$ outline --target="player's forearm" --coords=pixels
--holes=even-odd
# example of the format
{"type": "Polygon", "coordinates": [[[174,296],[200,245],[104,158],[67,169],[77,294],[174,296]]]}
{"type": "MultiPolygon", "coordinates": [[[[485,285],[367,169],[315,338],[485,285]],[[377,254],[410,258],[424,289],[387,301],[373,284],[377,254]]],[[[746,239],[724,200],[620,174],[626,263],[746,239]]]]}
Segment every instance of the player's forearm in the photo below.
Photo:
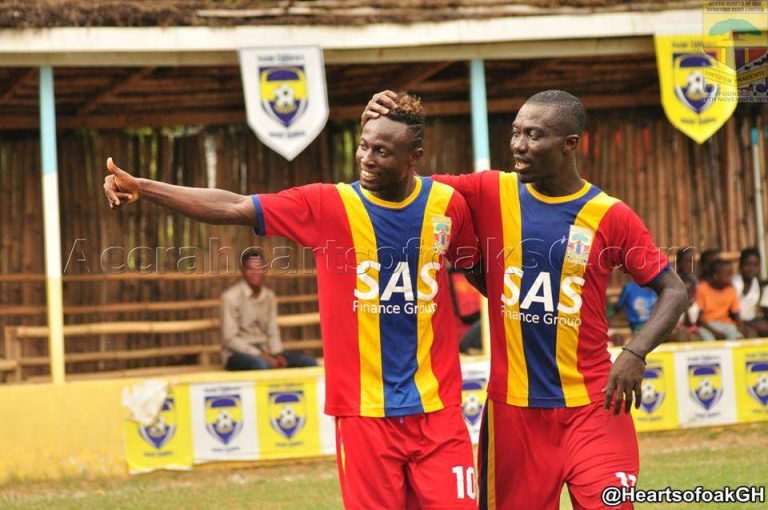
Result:
{"type": "Polygon", "coordinates": [[[251,202],[250,197],[219,189],[186,187],[145,179],[138,179],[141,198],[201,222],[216,224],[232,224],[253,225],[256,221],[255,209],[251,202]]]}
{"type": "Polygon", "coordinates": [[[640,355],[645,356],[666,340],[677,324],[682,314],[686,312],[687,302],[687,292],[684,285],[675,274],[667,273],[671,276],[664,275],[664,281],[658,291],[658,299],[650,319],[630,342],[625,346],[640,355]]]}

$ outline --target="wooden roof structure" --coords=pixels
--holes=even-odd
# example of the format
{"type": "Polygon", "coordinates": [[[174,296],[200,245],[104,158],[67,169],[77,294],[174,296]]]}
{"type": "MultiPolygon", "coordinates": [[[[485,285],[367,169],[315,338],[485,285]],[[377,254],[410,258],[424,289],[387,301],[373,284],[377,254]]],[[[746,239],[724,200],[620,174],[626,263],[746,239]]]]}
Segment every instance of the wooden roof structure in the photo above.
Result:
{"type": "MultiPolygon", "coordinates": [[[[245,107],[239,66],[219,66],[215,67],[55,68],[57,123],[63,129],[214,124],[245,124],[245,107]]],[[[659,105],[659,95],[654,54],[532,60],[490,61],[485,65],[490,113],[515,111],[527,97],[538,91],[551,88],[563,88],[583,98],[589,108],[605,108],[659,105]]],[[[331,119],[356,119],[372,93],[384,89],[405,90],[421,95],[431,115],[461,115],[469,113],[469,76],[466,62],[444,61],[440,62],[343,65],[330,65],[326,67],[331,119]]],[[[0,68],[0,130],[35,129],[38,124],[38,68],[0,68]]]]}
{"type": "Polygon", "coordinates": [[[164,0],[157,2],[138,0],[1,0],[0,5],[0,28],[102,27],[194,26],[293,25],[356,25],[388,23],[401,24],[522,16],[562,14],[581,14],[591,12],[632,12],[655,11],[673,8],[700,7],[701,3],[689,0],[650,0],[646,2],[636,2],[621,0],[329,0],[232,0],[225,2],[213,0],[164,0]]]}
{"type": "Polygon", "coordinates": [[[53,66],[58,129],[188,125],[245,124],[245,109],[237,50],[244,47],[285,45],[321,45],[324,50],[331,119],[355,119],[372,94],[383,89],[407,90],[423,97],[429,115],[464,115],[470,113],[468,60],[484,58],[489,112],[513,112],[534,92],[551,88],[565,89],[581,97],[590,109],[660,105],[652,34],[659,30],[691,30],[701,12],[701,3],[688,0],[651,0],[644,3],[615,0],[435,0],[165,0],[159,3],[134,0],[0,0],[0,131],[38,128],[38,66],[53,66]]]}

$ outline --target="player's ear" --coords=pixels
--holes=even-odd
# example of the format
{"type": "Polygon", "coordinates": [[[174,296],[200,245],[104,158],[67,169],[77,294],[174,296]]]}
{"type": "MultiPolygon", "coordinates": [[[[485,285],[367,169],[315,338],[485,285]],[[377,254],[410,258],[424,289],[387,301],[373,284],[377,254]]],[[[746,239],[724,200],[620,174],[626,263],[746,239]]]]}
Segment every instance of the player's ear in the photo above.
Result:
{"type": "Polygon", "coordinates": [[[571,135],[567,135],[565,139],[564,146],[563,148],[565,153],[571,153],[576,151],[580,137],[581,136],[573,134],[571,135]]]}
{"type": "Polygon", "coordinates": [[[424,153],[424,151],[422,147],[418,147],[418,148],[412,150],[411,153],[411,164],[415,164],[423,157],[424,153]]]}

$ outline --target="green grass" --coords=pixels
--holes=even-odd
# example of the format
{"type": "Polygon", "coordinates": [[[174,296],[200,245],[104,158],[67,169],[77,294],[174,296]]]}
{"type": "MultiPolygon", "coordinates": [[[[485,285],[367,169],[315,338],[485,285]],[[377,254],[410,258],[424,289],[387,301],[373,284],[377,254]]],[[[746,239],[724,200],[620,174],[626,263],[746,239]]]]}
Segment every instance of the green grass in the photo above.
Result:
{"type": "MultiPolygon", "coordinates": [[[[0,509],[121,510],[177,509],[188,510],[223,508],[228,510],[247,509],[313,509],[336,509],[341,507],[335,464],[332,460],[310,463],[230,470],[199,468],[192,472],[162,472],[121,479],[75,479],[53,482],[13,482],[0,487],[0,509]]],[[[713,428],[640,435],[641,465],[639,488],[692,488],[698,485],[713,489],[729,485],[765,485],[768,471],[768,423],[722,428],[713,428]]],[[[707,505],[637,505],[638,509],[646,510],[688,508],[703,508],[707,505]]],[[[711,508],[748,510],[768,508],[768,504],[756,505],[716,505],[711,508]]],[[[570,503],[564,490],[561,508],[570,509],[570,503]]]]}

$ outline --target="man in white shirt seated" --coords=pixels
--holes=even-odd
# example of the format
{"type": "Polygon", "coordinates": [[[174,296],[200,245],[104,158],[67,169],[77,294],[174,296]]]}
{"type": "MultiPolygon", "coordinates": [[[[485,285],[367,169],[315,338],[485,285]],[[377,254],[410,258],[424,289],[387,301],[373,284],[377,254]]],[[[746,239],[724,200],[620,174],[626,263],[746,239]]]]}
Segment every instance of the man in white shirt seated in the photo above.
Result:
{"type": "Polygon", "coordinates": [[[223,292],[221,300],[221,322],[223,346],[222,356],[226,370],[259,370],[277,368],[316,366],[317,362],[312,356],[298,352],[284,352],[277,320],[277,301],[274,291],[262,285],[266,276],[265,265],[262,255],[255,249],[248,249],[241,255],[241,266],[243,279],[223,292]]]}

